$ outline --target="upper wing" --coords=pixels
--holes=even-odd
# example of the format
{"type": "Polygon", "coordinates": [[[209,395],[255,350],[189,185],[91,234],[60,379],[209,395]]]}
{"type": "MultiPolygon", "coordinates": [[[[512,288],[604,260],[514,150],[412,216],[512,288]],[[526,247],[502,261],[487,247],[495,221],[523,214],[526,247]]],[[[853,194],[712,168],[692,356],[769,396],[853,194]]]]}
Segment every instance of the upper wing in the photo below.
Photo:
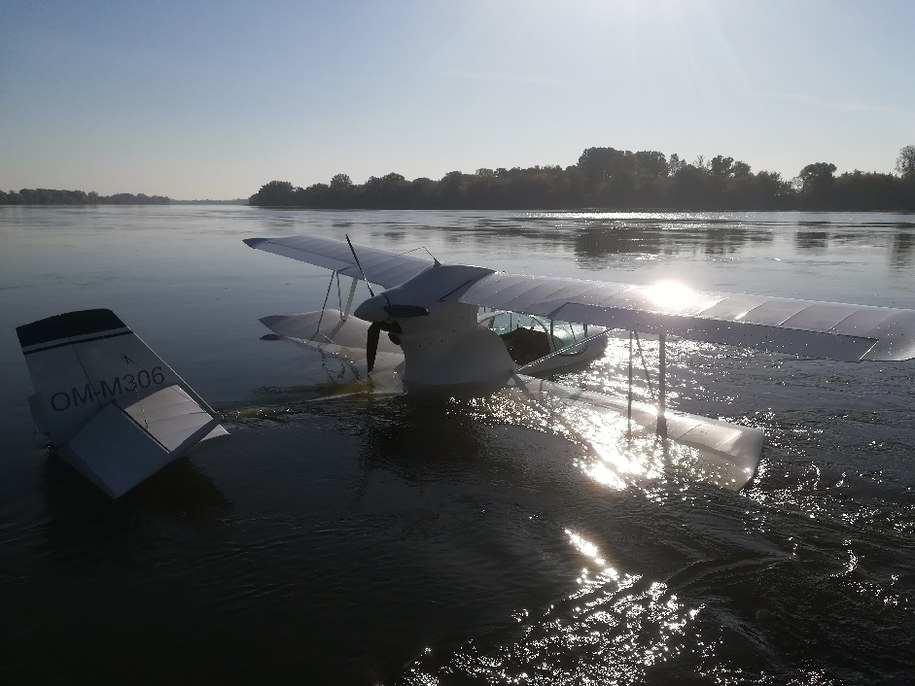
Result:
{"type": "Polygon", "coordinates": [[[243,241],[250,247],[287,257],[333,270],[347,276],[358,279],[363,278],[363,269],[366,280],[386,288],[391,288],[405,282],[433,264],[432,260],[406,254],[399,254],[375,248],[359,247],[357,253],[362,269],[359,268],[347,243],[332,239],[306,235],[296,235],[279,238],[250,238],[243,241]]]}
{"type": "Polygon", "coordinates": [[[455,299],[467,303],[537,315],[555,319],[651,333],[665,333],[692,340],[757,348],[806,356],[848,361],[871,360],[907,360],[915,357],[915,311],[911,310],[763,296],[701,292],[670,284],[659,284],[651,286],[508,274],[497,272],[480,279],[455,299]]]}
{"type": "MultiPolygon", "coordinates": [[[[523,275],[497,272],[482,276],[465,289],[431,295],[436,298],[543,316],[548,318],[651,333],[665,333],[692,340],[757,348],[799,355],[847,361],[872,360],[906,360],[915,358],[915,311],[902,309],[752,295],[702,292],[668,284],[650,286],[523,275]]],[[[255,238],[244,240],[249,246],[330,269],[358,279],[363,276],[346,242],[311,236],[292,236],[277,239],[255,238]]],[[[425,258],[362,247],[356,250],[367,279],[386,288],[398,287],[433,264],[425,258]]]]}

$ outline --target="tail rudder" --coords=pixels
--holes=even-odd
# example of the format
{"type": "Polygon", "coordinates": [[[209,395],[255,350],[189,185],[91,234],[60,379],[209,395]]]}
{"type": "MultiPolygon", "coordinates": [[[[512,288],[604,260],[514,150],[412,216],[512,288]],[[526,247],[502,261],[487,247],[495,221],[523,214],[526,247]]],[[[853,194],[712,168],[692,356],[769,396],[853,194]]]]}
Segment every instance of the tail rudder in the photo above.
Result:
{"type": "Polygon", "coordinates": [[[33,416],[40,430],[49,435],[52,443],[72,465],[116,498],[203,439],[225,432],[219,425],[220,418],[181,377],[110,310],[96,309],[65,313],[17,327],[17,333],[36,393],[29,399],[33,416]]]}
{"type": "Polygon", "coordinates": [[[109,309],[94,309],[59,314],[17,328],[17,333],[36,393],[32,408],[41,429],[50,435],[55,445],[65,443],[80,426],[107,404],[117,399],[140,400],[162,388],[175,384],[186,386],[178,375],[109,309]]]}

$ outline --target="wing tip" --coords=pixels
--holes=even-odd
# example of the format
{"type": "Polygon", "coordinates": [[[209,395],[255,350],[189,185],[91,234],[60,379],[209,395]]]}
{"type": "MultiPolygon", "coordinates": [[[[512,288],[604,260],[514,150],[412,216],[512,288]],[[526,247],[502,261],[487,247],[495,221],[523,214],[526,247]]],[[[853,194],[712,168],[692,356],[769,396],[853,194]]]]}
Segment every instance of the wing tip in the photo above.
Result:
{"type": "Polygon", "coordinates": [[[243,239],[243,242],[247,245],[252,248],[258,248],[262,244],[268,241],[269,239],[261,237],[253,237],[251,238],[243,239]]]}

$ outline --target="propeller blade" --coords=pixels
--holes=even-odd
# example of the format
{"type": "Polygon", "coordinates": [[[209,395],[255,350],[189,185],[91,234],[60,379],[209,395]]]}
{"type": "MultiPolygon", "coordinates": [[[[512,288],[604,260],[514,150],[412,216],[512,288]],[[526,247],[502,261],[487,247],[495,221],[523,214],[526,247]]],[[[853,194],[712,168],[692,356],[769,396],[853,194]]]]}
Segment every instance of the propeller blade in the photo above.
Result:
{"type": "Polygon", "coordinates": [[[398,304],[388,304],[383,309],[392,319],[399,319],[423,316],[428,316],[429,312],[427,308],[421,306],[398,304]]]}
{"type": "Polygon", "coordinates": [[[370,374],[374,366],[380,334],[382,327],[380,322],[373,322],[369,327],[367,333],[366,353],[367,355],[367,372],[370,374]]]}

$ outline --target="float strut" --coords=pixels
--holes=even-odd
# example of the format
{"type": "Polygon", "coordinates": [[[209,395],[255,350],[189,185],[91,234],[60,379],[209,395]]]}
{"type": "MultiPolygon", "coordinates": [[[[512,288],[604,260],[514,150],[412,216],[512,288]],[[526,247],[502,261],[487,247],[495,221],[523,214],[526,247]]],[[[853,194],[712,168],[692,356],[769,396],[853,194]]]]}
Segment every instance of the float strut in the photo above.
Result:
{"type": "MultiPolygon", "coordinates": [[[[351,309],[356,289],[358,283],[358,279],[352,278],[346,304],[340,318],[345,319],[349,316],[351,309]]],[[[339,286],[339,272],[338,274],[338,288],[339,286]]]]}
{"type": "Polygon", "coordinates": [[[659,333],[659,410],[657,420],[657,435],[663,439],[667,439],[666,409],[666,333],[659,333]]]}
{"type": "Polygon", "coordinates": [[[629,348],[628,371],[628,385],[627,408],[627,440],[631,440],[631,426],[632,406],[633,390],[632,386],[633,378],[633,332],[629,331],[629,348]]]}

